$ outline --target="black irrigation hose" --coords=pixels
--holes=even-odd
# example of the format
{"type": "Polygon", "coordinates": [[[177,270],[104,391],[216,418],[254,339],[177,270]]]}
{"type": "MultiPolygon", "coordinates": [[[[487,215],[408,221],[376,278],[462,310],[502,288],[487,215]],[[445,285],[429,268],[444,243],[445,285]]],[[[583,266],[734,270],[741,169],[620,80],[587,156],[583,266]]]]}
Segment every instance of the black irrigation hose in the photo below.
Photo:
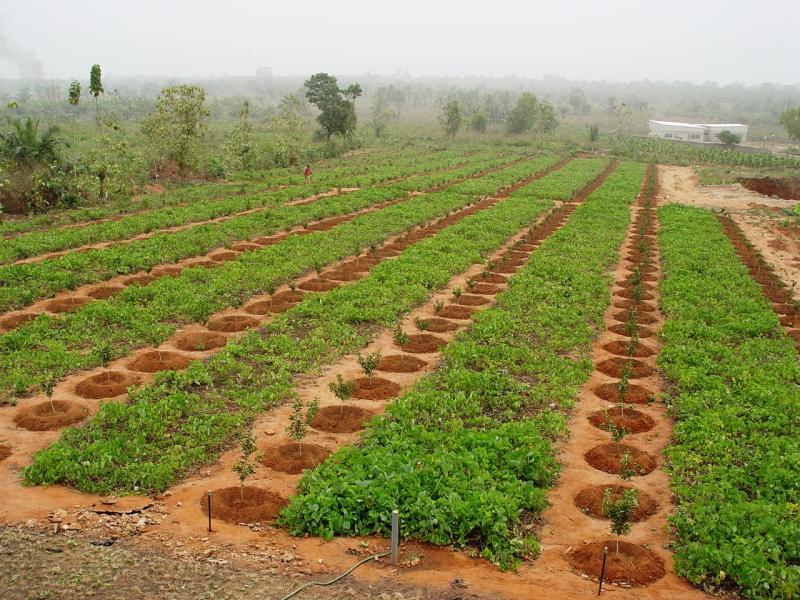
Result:
{"type": "Polygon", "coordinates": [[[388,556],[392,552],[389,551],[373,555],[372,555],[363,559],[344,572],[329,581],[321,582],[309,582],[301,586],[279,600],[288,600],[307,588],[313,586],[323,586],[321,587],[332,585],[343,578],[363,564],[371,560],[376,560],[382,557],[388,556]]]}

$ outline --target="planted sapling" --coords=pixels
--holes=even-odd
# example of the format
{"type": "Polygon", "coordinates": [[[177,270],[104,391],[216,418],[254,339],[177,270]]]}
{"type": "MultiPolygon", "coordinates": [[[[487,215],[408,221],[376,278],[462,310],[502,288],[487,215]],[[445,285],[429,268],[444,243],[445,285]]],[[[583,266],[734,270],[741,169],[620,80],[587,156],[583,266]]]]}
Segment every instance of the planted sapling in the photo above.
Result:
{"type": "Polygon", "coordinates": [[[51,374],[49,374],[47,378],[42,382],[42,388],[50,404],[52,412],[54,413],[56,412],[54,404],[52,399],[54,391],[57,381],[56,377],[51,374]]]}
{"type": "Polygon", "coordinates": [[[463,291],[461,287],[455,287],[453,291],[453,295],[457,300],[462,295],[463,291]]]}
{"type": "Polygon", "coordinates": [[[426,331],[428,327],[428,322],[420,317],[416,317],[415,320],[415,324],[418,330],[422,331],[426,331]]]}
{"type": "Polygon", "coordinates": [[[359,353],[358,362],[369,381],[370,385],[373,372],[379,365],[381,358],[381,353],[378,351],[361,356],[359,353]]]}
{"type": "Polygon", "coordinates": [[[433,306],[434,314],[439,314],[443,307],[444,307],[444,303],[442,301],[436,300],[438,301],[435,301],[433,306]]]}
{"type": "Polygon", "coordinates": [[[637,469],[632,454],[626,450],[623,454],[620,460],[620,470],[619,475],[624,480],[628,480],[637,475],[637,469]]]}
{"type": "Polygon", "coordinates": [[[619,536],[626,535],[630,532],[632,518],[638,506],[637,492],[635,489],[625,490],[622,494],[620,498],[615,501],[612,500],[612,490],[607,488],[604,493],[603,502],[603,514],[611,520],[611,531],[616,537],[616,554],[619,555],[619,536]]]}
{"type": "Polygon", "coordinates": [[[340,400],[341,404],[341,409],[340,414],[343,414],[343,408],[344,404],[352,395],[354,391],[354,385],[350,382],[345,382],[340,374],[337,374],[336,382],[330,383],[329,388],[336,398],[340,400]]]}
{"type": "Polygon", "coordinates": [[[237,475],[240,481],[240,496],[243,503],[244,497],[243,490],[245,480],[256,472],[256,462],[260,459],[259,455],[255,454],[256,447],[255,443],[255,439],[252,433],[248,433],[241,439],[241,458],[233,465],[232,469],[237,475]]]}
{"type": "Polygon", "coordinates": [[[393,333],[393,339],[396,344],[402,351],[404,346],[409,342],[409,336],[405,333],[399,324],[395,329],[393,333]]]}
{"type": "Polygon", "coordinates": [[[298,444],[300,456],[302,453],[302,440],[306,434],[309,426],[319,408],[319,400],[315,398],[310,401],[306,407],[302,399],[298,395],[293,402],[293,412],[290,417],[290,421],[285,430],[288,436],[298,444]]]}

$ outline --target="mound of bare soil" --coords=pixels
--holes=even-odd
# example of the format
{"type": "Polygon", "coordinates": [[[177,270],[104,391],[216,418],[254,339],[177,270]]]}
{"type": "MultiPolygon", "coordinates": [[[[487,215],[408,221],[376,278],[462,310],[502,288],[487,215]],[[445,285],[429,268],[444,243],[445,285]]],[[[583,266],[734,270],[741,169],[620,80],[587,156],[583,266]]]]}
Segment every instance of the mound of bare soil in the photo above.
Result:
{"type": "Polygon", "coordinates": [[[180,370],[186,368],[192,360],[187,356],[177,353],[166,351],[153,350],[140,354],[131,361],[128,366],[132,370],[147,373],[151,373],[168,370],[180,370]]]}
{"type": "Polygon", "coordinates": [[[6,444],[0,444],[0,462],[3,461],[9,457],[12,453],[11,447],[6,444]]]}
{"type": "Polygon", "coordinates": [[[276,303],[296,303],[302,300],[305,295],[302,291],[294,290],[287,290],[274,294],[271,298],[271,300],[276,303]]]}
{"type": "MultiPolygon", "coordinates": [[[[636,384],[629,384],[622,401],[626,403],[637,404],[648,404],[653,392],[647,388],[636,384]]],[[[616,383],[609,383],[596,386],[592,391],[600,398],[606,401],[616,403],[620,402],[619,388],[616,383]]]]}
{"type": "Polygon", "coordinates": [[[776,196],[783,199],[790,200],[800,200],[800,178],[773,178],[770,177],[766,178],[740,178],[740,183],[746,188],[765,196],[771,197],[776,196]]]}
{"type": "Polygon", "coordinates": [[[487,298],[480,295],[467,294],[463,294],[457,298],[455,302],[460,305],[469,306],[479,306],[489,304],[491,300],[487,298]]]}
{"type": "Polygon", "coordinates": [[[507,262],[501,262],[494,267],[494,271],[498,273],[505,274],[514,274],[519,268],[519,266],[510,264],[507,262]]]}
{"type": "Polygon", "coordinates": [[[316,444],[306,443],[286,443],[265,449],[262,454],[262,464],[277,471],[292,474],[298,474],[307,469],[312,469],[324,461],[331,452],[324,447],[316,444]]]}
{"type": "Polygon", "coordinates": [[[186,351],[205,351],[219,348],[223,346],[227,343],[227,337],[220,332],[208,331],[187,331],[177,335],[174,340],[174,344],[178,349],[186,351]]]}
{"type": "Polygon", "coordinates": [[[209,259],[199,259],[186,264],[184,268],[213,268],[217,267],[221,264],[209,259]]]}
{"type": "Polygon", "coordinates": [[[258,326],[260,321],[254,317],[243,315],[224,315],[213,317],[208,321],[207,326],[209,330],[219,332],[238,332],[258,326]]]}
{"type": "Polygon", "coordinates": [[[656,372],[655,368],[647,364],[640,360],[620,357],[614,357],[599,362],[596,367],[598,371],[610,376],[620,378],[625,370],[626,364],[630,364],[630,378],[641,378],[650,376],[656,372]]]}
{"type": "Polygon", "coordinates": [[[654,582],[665,575],[664,561],[651,551],[643,547],[624,541],[619,541],[619,553],[616,552],[616,540],[608,540],[601,542],[595,542],[573,549],[566,557],[569,563],[578,571],[595,579],[599,578],[603,560],[604,548],[608,548],[604,580],[613,583],[626,583],[632,586],[645,586],[654,582]]]}
{"type": "Polygon", "coordinates": [[[109,285],[100,285],[91,289],[87,294],[90,297],[97,300],[106,299],[120,292],[126,288],[120,285],[107,284],[109,285]]]}
{"type": "Polygon", "coordinates": [[[182,272],[184,267],[176,265],[160,265],[151,269],[150,273],[156,277],[169,276],[178,276],[182,272]]]}
{"type": "Polygon", "coordinates": [[[58,298],[49,301],[44,304],[45,309],[54,313],[60,313],[72,311],[90,302],[92,298],[85,296],[68,296],[70,297],[58,298]]]}
{"type": "Polygon", "coordinates": [[[438,351],[442,347],[446,345],[446,341],[438,337],[428,334],[418,334],[408,336],[408,340],[401,348],[404,352],[413,353],[429,353],[438,351]]]}
{"type": "Polygon", "coordinates": [[[469,293],[473,294],[490,295],[494,295],[502,292],[504,288],[500,286],[486,283],[479,282],[468,288],[469,293]]]}
{"type": "Polygon", "coordinates": [[[402,373],[416,372],[422,370],[428,363],[416,357],[408,355],[390,355],[388,356],[382,356],[377,369],[380,371],[402,373]]]}
{"type": "MultiPolygon", "coordinates": [[[[631,300],[635,300],[634,293],[632,289],[627,289],[623,288],[622,290],[618,290],[614,292],[614,295],[619,298],[622,298],[631,300]]],[[[641,300],[653,300],[654,296],[652,292],[646,291],[642,291],[642,292],[639,298],[641,300]]]]}
{"type": "Polygon", "coordinates": [[[470,318],[475,309],[470,307],[450,304],[444,307],[436,314],[440,317],[465,320],[470,318]]]}
{"type": "Polygon", "coordinates": [[[589,465],[601,471],[612,474],[619,474],[621,469],[621,460],[626,453],[631,455],[630,469],[637,475],[646,475],[653,471],[657,465],[656,459],[648,453],[628,444],[616,443],[605,443],[594,447],[585,453],[584,458],[589,465]]]}
{"type": "MultiPolygon", "coordinates": [[[[576,494],[574,498],[575,505],[586,514],[598,519],[607,519],[603,509],[603,501],[606,490],[610,490],[612,503],[618,501],[624,492],[635,488],[627,485],[596,485],[585,488],[576,494]]],[[[647,493],[641,490],[637,490],[637,507],[632,516],[631,520],[637,522],[646,519],[657,511],[657,504],[647,493]]]]}
{"type": "Polygon", "coordinates": [[[51,404],[49,400],[34,405],[21,408],[14,417],[14,422],[20,427],[32,431],[46,431],[60,428],[83,420],[90,413],[85,406],[70,401],[58,400],[53,400],[51,404]]]}
{"type": "Polygon", "coordinates": [[[493,283],[498,284],[507,283],[508,278],[500,274],[492,272],[490,272],[485,275],[481,273],[476,279],[486,283],[493,283]]]}
{"type": "MultiPolygon", "coordinates": [[[[276,494],[263,489],[251,486],[234,486],[213,491],[211,498],[211,517],[232,523],[259,523],[272,520],[287,503],[286,499],[276,494]]],[[[208,515],[208,503],[207,496],[204,492],[199,499],[204,514],[208,515]]]]}
{"type": "Polygon", "coordinates": [[[341,284],[325,279],[318,278],[301,283],[298,287],[302,290],[322,292],[331,290],[339,286],[341,284]]]}
{"type": "MultiPolygon", "coordinates": [[[[636,311],[636,322],[640,325],[648,325],[657,323],[658,319],[651,313],[644,313],[636,311]]],[[[612,314],[612,318],[622,323],[627,323],[633,311],[625,310],[623,311],[619,311],[612,314]]]]}
{"type": "Polygon", "coordinates": [[[589,415],[588,419],[592,425],[603,430],[607,430],[609,422],[613,423],[617,428],[623,427],[628,433],[638,433],[651,430],[655,424],[654,419],[645,413],[629,408],[621,409],[617,406],[606,410],[597,411],[589,415]]]}
{"type": "Polygon", "coordinates": [[[354,281],[359,279],[362,277],[361,273],[354,271],[349,271],[341,269],[339,270],[329,271],[321,274],[321,276],[327,279],[334,281],[354,281]]]}
{"type": "Polygon", "coordinates": [[[316,414],[310,425],[315,429],[330,433],[351,433],[363,429],[365,422],[373,416],[372,412],[353,406],[345,405],[343,406],[334,406],[321,408],[316,414]]]}
{"type": "Polygon", "coordinates": [[[128,388],[138,383],[138,379],[133,375],[125,372],[113,371],[105,371],[82,380],[76,387],[75,391],[77,395],[89,399],[101,399],[114,397],[126,393],[128,388]]]}
{"type": "Polygon", "coordinates": [[[232,250],[239,252],[245,252],[259,249],[263,247],[261,244],[250,242],[239,242],[231,246],[232,250]]]}
{"type": "Polygon", "coordinates": [[[7,329],[13,329],[37,318],[41,314],[34,312],[20,312],[3,317],[0,321],[0,327],[7,329]]]}
{"type": "Polygon", "coordinates": [[[133,275],[124,279],[123,284],[127,286],[138,285],[146,285],[154,281],[158,278],[151,274],[141,274],[137,275],[133,275]]]}
{"type": "Polygon", "coordinates": [[[284,312],[294,306],[295,306],[296,302],[277,302],[273,299],[268,300],[263,300],[252,302],[242,308],[244,311],[250,314],[257,315],[265,315],[271,313],[279,313],[284,312]]]}
{"type": "Polygon", "coordinates": [[[781,315],[790,316],[794,316],[798,314],[798,308],[793,304],[789,304],[783,303],[781,304],[774,304],[773,307],[776,312],[781,315]]]}
{"type": "MultiPolygon", "coordinates": [[[[618,335],[627,337],[631,337],[626,325],[624,324],[616,324],[608,327],[608,330],[618,335]]],[[[655,333],[652,329],[642,326],[638,326],[636,330],[637,335],[641,339],[654,337],[655,333]]]]}
{"type": "Polygon", "coordinates": [[[424,331],[439,332],[445,332],[457,330],[459,326],[455,323],[446,319],[434,317],[434,318],[423,319],[417,324],[420,329],[424,331]]]}
{"type": "Polygon", "coordinates": [[[240,253],[235,251],[229,250],[225,250],[223,251],[219,251],[208,255],[209,259],[216,262],[227,262],[231,261],[236,260],[240,253]]]}
{"type": "Polygon", "coordinates": [[[619,309],[635,309],[641,313],[649,313],[654,312],[658,309],[654,305],[646,302],[637,302],[633,300],[623,299],[615,299],[612,306],[619,309]]]}
{"type": "Polygon", "coordinates": [[[372,378],[364,377],[353,380],[354,388],[352,395],[355,398],[369,400],[383,400],[397,396],[401,388],[398,384],[390,380],[373,376],[372,378]]]}
{"type": "MultiPolygon", "coordinates": [[[[620,356],[629,356],[629,345],[626,341],[615,340],[602,345],[603,349],[608,352],[620,356]]],[[[652,356],[657,353],[656,351],[638,342],[634,347],[632,357],[642,358],[652,356]]]]}

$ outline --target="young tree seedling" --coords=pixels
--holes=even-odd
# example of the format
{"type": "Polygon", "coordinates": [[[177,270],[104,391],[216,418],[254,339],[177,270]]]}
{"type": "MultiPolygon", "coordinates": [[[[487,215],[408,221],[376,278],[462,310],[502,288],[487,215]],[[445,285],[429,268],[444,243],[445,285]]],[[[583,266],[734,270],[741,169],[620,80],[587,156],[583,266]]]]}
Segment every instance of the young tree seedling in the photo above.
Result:
{"type": "Polygon", "coordinates": [[[403,351],[403,347],[409,342],[409,338],[400,325],[398,325],[395,329],[393,333],[393,339],[397,346],[403,351]]]}
{"type": "Polygon", "coordinates": [[[381,359],[381,353],[378,351],[364,355],[358,355],[358,362],[371,385],[372,374],[379,364],[381,359]]]}
{"type": "Polygon", "coordinates": [[[612,490],[607,488],[604,493],[603,502],[603,514],[611,520],[611,531],[616,537],[616,554],[619,555],[619,539],[621,535],[627,535],[630,531],[632,523],[632,517],[638,506],[637,490],[633,489],[627,490],[623,492],[620,498],[615,501],[612,500],[612,490]]]}
{"type": "Polygon", "coordinates": [[[47,378],[42,382],[42,388],[50,404],[52,412],[54,413],[56,412],[54,404],[52,399],[57,380],[52,374],[49,374],[47,378]]]}
{"type": "Polygon", "coordinates": [[[319,400],[316,398],[312,399],[306,406],[301,398],[298,395],[293,402],[293,412],[290,417],[290,421],[285,430],[288,436],[298,444],[300,456],[302,456],[302,441],[306,434],[309,426],[319,408],[319,400]]]}
{"type": "Polygon", "coordinates": [[[637,474],[637,468],[632,455],[627,449],[623,454],[620,460],[620,477],[624,480],[629,480],[637,474]]]}
{"type": "Polygon", "coordinates": [[[415,324],[418,330],[422,331],[426,331],[428,327],[428,322],[420,317],[416,317],[415,320],[415,324]]]}
{"type": "Polygon", "coordinates": [[[461,287],[455,287],[453,291],[453,295],[457,300],[462,295],[463,291],[461,287]]]}
{"type": "Polygon", "coordinates": [[[469,290],[473,290],[475,287],[477,282],[473,279],[475,278],[469,278],[467,281],[467,286],[469,290]]]}
{"type": "Polygon", "coordinates": [[[444,303],[442,301],[436,300],[438,301],[435,301],[433,306],[434,314],[439,314],[443,307],[444,307],[444,303]]]}
{"type": "Polygon", "coordinates": [[[340,374],[337,374],[336,382],[329,383],[329,388],[336,398],[340,400],[341,406],[340,414],[343,414],[344,403],[351,397],[354,390],[354,386],[352,382],[345,382],[340,374]]]}
{"type": "Polygon", "coordinates": [[[241,458],[233,465],[232,469],[237,475],[240,481],[240,494],[242,502],[244,502],[244,497],[243,490],[245,480],[256,472],[256,463],[259,459],[259,455],[254,455],[256,450],[255,439],[252,433],[249,433],[241,439],[241,458]]]}

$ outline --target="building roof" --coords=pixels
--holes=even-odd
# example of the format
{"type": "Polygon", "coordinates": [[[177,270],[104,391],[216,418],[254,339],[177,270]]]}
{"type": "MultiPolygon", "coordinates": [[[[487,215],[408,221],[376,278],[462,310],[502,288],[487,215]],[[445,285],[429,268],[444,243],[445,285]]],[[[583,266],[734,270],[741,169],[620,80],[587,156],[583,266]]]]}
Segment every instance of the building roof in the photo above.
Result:
{"type": "Polygon", "coordinates": [[[650,122],[655,124],[674,127],[697,128],[702,129],[708,127],[747,127],[747,125],[741,124],[723,124],[715,123],[693,124],[689,123],[655,120],[651,119],[650,122]]]}
{"type": "Polygon", "coordinates": [[[673,126],[692,128],[703,129],[704,126],[700,125],[686,123],[666,121],[654,120],[650,120],[650,122],[660,125],[669,126],[673,126]]]}

